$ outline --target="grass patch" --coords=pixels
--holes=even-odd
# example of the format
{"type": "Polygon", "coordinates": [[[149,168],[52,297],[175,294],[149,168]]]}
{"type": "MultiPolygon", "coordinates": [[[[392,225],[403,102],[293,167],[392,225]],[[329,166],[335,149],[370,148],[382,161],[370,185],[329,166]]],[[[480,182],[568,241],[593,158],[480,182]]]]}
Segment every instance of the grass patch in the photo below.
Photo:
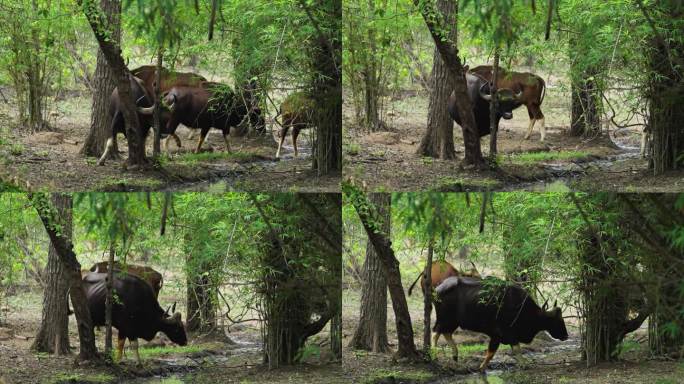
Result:
{"type": "Polygon", "coordinates": [[[50,383],[56,384],[61,383],[72,383],[76,382],[83,383],[85,382],[90,383],[106,383],[115,382],[116,378],[112,375],[104,373],[94,374],[77,374],[57,373],[50,383]]]}
{"type": "Polygon", "coordinates": [[[346,144],[344,145],[345,153],[352,156],[355,156],[359,154],[361,150],[361,146],[359,144],[355,143],[350,143],[352,144],[346,144]]]}
{"type": "Polygon", "coordinates": [[[162,347],[140,348],[139,352],[141,359],[148,359],[154,357],[167,355],[172,354],[188,354],[197,353],[206,349],[197,345],[188,345],[186,346],[178,346],[162,347]]]}
{"type": "Polygon", "coordinates": [[[560,160],[564,160],[583,159],[589,156],[588,152],[576,151],[550,151],[548,152],[533,152],[516,154],[510,156],[510,161],[515,164],[526,165],[533,164],[538,162],[560,160]]]}
{"type": "Polygon", "coordinates": [[[20,143],[15,143],[9,146],[9,153],[14,156],[19,156],[23,154],[24,150],[24,146],[20,143]]]}
{"type": "Polygon", "coordinates": [[[132,190],[154,190],[158,189],[163,185],[162,181],[154,179],[137,179],[131,180],[124,178],[122,179],[106,180],[96,185],[95,190],[102,191],[118,192],[132,190]]]}
{"type": "Polygon", "coordinates": [[[450,176],[445,176],[438,179],[435,185],[432,189],[439,191],[457,191],[475,189],[482,189],[493,188],[501,184],[498,180],[487,178],[480,178],[467,180],[450,176]]]}
{"type": "Polygon", "coordinates": [[[175,161],[186,164],[195,164],[199,162],[205,162],[219,160],[224,160],[243,161],[251,159],[254,157],[254,153],[244,152],[232,152],[219,151],[215,152],[186,153],[177,156],[175,161]]]}
{"type": "Polygon", "coordinates": [[[394,378],[396,382],[401,382],[402,380],[415,381],[427,381],[433,378],[434,374],[430,372],[417,370],[418,371],[407,371],[409,372],[395,370],[381,369],[364,380],[365,383],[370,384],[383,379],[394,378]]]}

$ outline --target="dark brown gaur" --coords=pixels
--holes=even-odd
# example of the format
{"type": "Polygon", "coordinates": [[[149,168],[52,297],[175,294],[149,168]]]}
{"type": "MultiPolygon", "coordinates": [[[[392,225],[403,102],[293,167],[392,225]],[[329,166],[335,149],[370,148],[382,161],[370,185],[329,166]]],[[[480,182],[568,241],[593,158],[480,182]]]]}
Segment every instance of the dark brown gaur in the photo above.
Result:
{"type": "Polygon", "coordinates": [[[279,133],[280,139],[275,158],[279,158],[281,149],[288,131],[292,127],[292,141],[294,149],[294,156],[298,157],[297,138],[302,129],[311,127],[313,124],[312,114],[315,106],[314,101],[306,92],[296,92],[287,96],[281,105],[280,111],[283,121],[282,128],[279,133]]]}
{"type": "MultiPolygon", "coordinates": [[[[123,264],[118,261],[114,261],[114,271],[119,271],[135,275],[147,282],[152,288],[155,294],[155,298],[158,298],[159,293],[163,286],[163,276],[157,271],[150,267],[146,266],[131,264],[123,264]]],[[[95,263],[87,272],[104,273],[108,273],[108,262],[106,261],[95,263]]],[[[84,272],[82,269],[82,276],[84,276],[84,272]]]]}
{"type": "MultiPolygon", "coordinates": [[[[250,98],[240,97],[227,85],[213,82],[202,82],[199,87],[179,86],[173,86],[164,96],[163,102],[168,108],[170,115],[165,131],[174,133],[179,124],[183,124],[189,128],[200,129],[200,137],[194,153],[198,153],[210,129],[215,128],[222,131],[226,151],[230,152],[230,145],[228,139],[231,127],[237,127],[249,114],[249,121],[258,126],[263,126],[263,120],[260,109],[248,107],[244,101],[250,98]]],[[[139,113],[146,115],[152,115],[154,107],[138,108],[139,113]]]]}
{"type": "MultiPolygon", "coordinates": [[[[545,118],[541,110],[541,105],[545,95],[545,83],[542,78],[532,73],[507,71],[499,67],[497,79],[497,88],[508,88],[518,92],[523,92],[519,98],[519,104],[515,108],[521,105],[525,105],[528,111],[530,122],[525,137],[526,141],[530,136],[536,121],[540,121],[541,142],[545,140],[546,133],[545,124],[545,118]]],[[[491,83],[493,75],[493,67],[488,65],[482,65],[469,70],[479,75],[491,83]]]]}

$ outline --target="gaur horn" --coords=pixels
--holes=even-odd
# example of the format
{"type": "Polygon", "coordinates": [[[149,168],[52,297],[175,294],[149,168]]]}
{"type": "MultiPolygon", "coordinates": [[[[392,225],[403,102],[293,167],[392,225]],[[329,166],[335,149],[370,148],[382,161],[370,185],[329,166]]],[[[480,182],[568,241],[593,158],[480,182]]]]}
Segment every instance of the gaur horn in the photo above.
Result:
{"type": "Polygon", "coordinates": [[[175,313],[176,306],[176,302],[174,302],[171,310],[171,313],[175,313]]]}
{"type": "Polygon", "coordinates": [[[544,303],[542,307],[542,310],[546,311],[548,308],[548,298],[544,303]]]}
{"type": "Polygon", "coordinates": [[[557,300],[555,300],[553,306],[555,309],[557,306],[557,300]]]}
{"type": "Polygon", "coordinates": [[[154,106],[150,106],[152,107],[139,107],[137,108],[138,112],[144,115],[152,115],[154,111],[154,106]]]}
{"type": "Polygon", "coordinates": [[[491,101],[492,100],[492,96],[489,94],[483,93],[483,89],[487,84],[485,83],[480,87],[479,92],[480,97],[487,101],[491,101]]]}

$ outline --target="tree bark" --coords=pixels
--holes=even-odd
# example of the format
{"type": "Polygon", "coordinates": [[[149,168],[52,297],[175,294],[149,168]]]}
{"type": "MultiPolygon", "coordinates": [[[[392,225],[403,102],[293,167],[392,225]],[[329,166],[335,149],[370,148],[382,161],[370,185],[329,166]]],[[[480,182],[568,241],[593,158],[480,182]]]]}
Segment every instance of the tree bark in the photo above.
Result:
{"type": "MultiPolygon", "coordinates": [[[[107,61],[101,49],[98,48],[96,68],[93,81],[94,87],[92,102],[90,129],[79,154],[86,156],[100,157],[104,151],[109,129],[111,122],[109,111],[110,97],[116,85],[114,73],[107,63],[107,61]]],[[[116,44],[120,44],[121,28],[120,20],[121,10],[121,4],[120,0],[101,0],[101,6],[104,12],[107,17],[111,33],[111,38],[116,44]]],[[[115,139],[114,146],[110,152],[109,158],[114,158],[118,157],[118,149],[115,139]]]]}
{"type": "Polygon", "coordinates": [[[659,3],[660,14],[665,16],[659,22],[665,24],[667,28],[654,29],[647,54],[647,60],[650,78],[648,96],[650,100],[649,107],[648,129],[652,137],[651,144],[652,157],[649,166],[653,171],[654,175],[659,175],[671,170],[681,169],[684,159],[684,130],[680,127],[684,118],[684,109],[681,105],[684,93],[684,87],[681,69],[684,58],[684,44],[681,39],[669,35],[680,31],[680,26],[676,23],[682,19],[683,13],[680,7],[674,3],[665,2],[659,3]],[[665,32],[666,36],[660,34],[665,32]]]}
{"type": "Polygon", "coordinates": [[[130,82],[132,76],[123,59],[120,46],[107,36],[112,33],[107,21],[98,5],[92,0],[77,0],[78,5],[82,5],[83,11],[94,33],[102,52],[114,74],[119,96],[121,100],[120,107],[124,119],[128,142],[128,160],[129,170],[141,167],[146,163],[144,143],[144,137],[138,117],[135,101],[133,97],[130,82]]]}
{"type": "MultiPolygon", "coordinates": [[[[496,116],[496,111],[498,107],[498,97],[493,97],[490,106],[490,135],[489,156],[492,161],[496,160],[497,150],[497,144],[498,122],[496,116]]],[[[498,47],[494,54],[494,60],[492,72],[491,92],[492,96],[497,94],[497,83],[499,71],[499,65],[500,51],[498,47]]]]}
{"type": "Polygon", "coordinates": [[[312,89],[317,96],[315,105],[314,120],[317,127],[312,166],[319,176],[340,172],[342,165],[341,151],[342,145],[341,123],[342,119],[341,46],[341,27],[342,9],[340,1],[315,0],[310,8],[304,0],[299,1],[306,12],[318,35],[310,47],[313,68],[317,76],[312,76],[312,89]],[[332,25],[326,25],[325,34],[320,27],[319,22],[312,13],[311,8],[329,16],[325,22],[332,25]]]}
{"type": "Polygon", "coordinates": [[[210,268],[204,264],[198,265],[194,264],[190,259],[199,259],[189,256],[185,263],[191,263],[192,266],[187,270],[187,317],[186,328],[188,332],[197,332],[206,333],[211,332],[216,329],[216,324],[215,295],[209,274],[210,268]]]}
{"type": "Polygon", "coordinates": [[[572,94],[571,101],[572,105],[571,110],[571,121],[570,136],[597,137],[601,135],[601,124],[600,120],[602,111],[602,105],[600,93],[595,77],[598,73],[594,71],[583,72],[577,76],[573,76],[573,80],[571,84],[571,90],[572,94]]]}
{"type": "Polygon", "coordinates": [[[112,317],[113,295],[113,287],[115,248],[113,243],[111,242],[109,252],[108,265],[106,285],[107,295],[105,303],[105,358],[110,358],[112,349],[112,317]]]}
{"type": "MultiPolygon", "coordinates": [[[[379,130],[379,121],[380,121],[378,104],[379,100],[379,86],[377,65],[377,52],[376,33],[374,24],[370,24],[368,28],[368,52],[365,56],[365,69],[363,74],[364,78],[365,92],[365,123],[366,127],[369,132],[374,132],[379,130]]],[[[375,17],[375,0],[368,0],[368,10],[370,17],[375,17]]]]}
{"type": "MultiPolygon", "coordinates": [[[[68,311],[69,305],[68,301],[69,279],[70,273],[62,262],[54,246],[50,243],[48,254],[48,261],[45,269],[46,283],[44,289],[41,325],[31,349],[37,352],[46,352],[61,355],[69,353],[70,349],[68,331],[68,311]]],[[[57,195],[53,195],[52,201],[59,214],[64,220],[65,229],[64,235],[71,239],[71,215],[69,201],[57,195]]]]}
{"type": "MultiPolygon", "coordinates": [[[[437,49],[444,63],[455,79],[454,91],[456,98],[456,107],[461,118],[465,152],[464,164],[482,168],[486,167],[482,154],[479,133],[476,126],[471,102],[468,96],[464,69],[458,55],[457,45],[448,39],[448,36],[444,36],[442,31],[446,30],[438,18],[434,17],[440,14],[434,9],[429,1],[424,1],[414,0],[414,4],[419,8],[434,41],[437,49]]],[[[457,9],[455,13],[457,16],[457,9]]]]}
{"type": "MultiPolygon", "coordinates": [[[[389,345],[386,326],[387,322],[387,282],[381,262],[373,245],[368,241],[366,249],[366,257],[363,267],[363,281],[359,323],[349,344],[350,348],[379,352],[385,352],[389,350],[389,345]]],[[[385,233],[391,233],[391,194],[383,193],[373,193],[369,195],[370,202],[378,209],[378,215],[383,218],[381,230],[385,233]]]]}
{"type": "Polygon", "coordinates": [[[154,134],[153,153],[153,157],[159,157],[161,150],[160,146],[161,134],[161,89],[160,91],[161,77],[163,55],[160,47],[157,54],[156,72],[155,75],[155,85],[154,89],[155,97],[155,105],[153,118],[154,120],[154,134]]]}
{"type": "MultiPolygon", "coordinates": [[[[429,78],[430,84],[430,92],[427,129],[416,153],[420,155],[443,159],[456,159],[453,136],[453,128],[454,122],[448,111],[448,102],[450,94],[455,88],[455,75],[444,62],[437,46],[433,54],[433,65],[431,74],[429,78]]],[[[455,46],[457,43],[457,2],[449,0],[437,0],[437,6],[444,18],[444,24],[447,28],[447,37],[455,46]]]]}
{"type": "Polygon", "coordinates": [[[53,205],[65,207],[65,215],[59,214],[50,202],[45,194],[34,194],[30,193],[29,198],[37,211],[50,239],[51,243],[63,265],[69,273],[70,281],[70,294],[78,327],[80,346],[79,359],[84,360],[98,359],[97,350],[95,344],[94,330],[81,277],[81,267],[73,250],[73,245],[68,235],[71,231],[71,217],[72,201],[70,195],[62,194],[55,194],[53,198],[58,203],[53,205]]]}
{"type": "Polygon", "coordinates": [[[398,338],[398,347],[397,356],[401,358],[407,358],[411,360],[421,360],[420,355],[416,349],[410,315],[402,285],[398,261],[391,246],[391,242],[387,234],[381,230],[382,226],[375,223],[382,223],[382,219],[378,214],[373,204],[369,202],[365,195],[352,187],[345,187],[347,193],[350,197],[369,239],[376,251],[386,277],[395,315],[398,338]]]}

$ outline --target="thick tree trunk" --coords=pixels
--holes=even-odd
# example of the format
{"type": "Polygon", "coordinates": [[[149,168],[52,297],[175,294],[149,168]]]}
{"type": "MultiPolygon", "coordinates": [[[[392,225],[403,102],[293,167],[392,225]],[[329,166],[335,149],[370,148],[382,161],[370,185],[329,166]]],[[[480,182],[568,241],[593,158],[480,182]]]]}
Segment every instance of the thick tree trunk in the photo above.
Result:
{"type": "MultiPolygon", "coordinates": [[[[389,348],[386,325],[387,321],[387,284],[384,271],[381,262],[373,245],[369,242],[366,248],[366,257],[363,267],[363,282],[359,321],[355,332],[349,344],[350,348],[379,352],[386,352],[389,348]]],[[[381,193],[374,193],[369,195],[370,202],[375,206],[383,220],[381,230],[385,233],[391,233],[390,215],[391,209],[391,194],[381,193]]]]}
{"type": "Polygon", "coordinates": [[[121,55],[121,49],[119,45],[108,37],[110,33],[109,25],[103,16],[101,10],[94,0],[77,0],[78,4],[82,5],[84,13],[89,22],[99,44],[100,48],[113,72],[121,101],[120,105],[124,120],[127,134],[129,155],[127,162],[130,170],[141,167],[146,163],[144,143],[144,137],[138,117],[135,101],[132,96],[130,82],[131,75],[121,55]]]}
{"type": "Polygon", "coordinates": [[[571,99],[572,104],[571,113],[571,121],[570,136],[597,137],[601,135],[601,121],[602,105],[600,93],[595,77],[598,73],[594,71],[585,72],[573,79],[571,86],[571,90],[572,94],[571,99]]]}
{"type": "Polygon", "coordinates": [[[375,249],[380,260],[386,277],[395,315],[398,338],[398,346],[397,357],[419,360],[421,356],[416,349],[410,315],[402,284],[398,261],[391,246],[390,236],[381,230],[382,225],[378,227],[376,223],[382,223],[382,219],[373,204],[369,202],[364,194],[352,187],[345,187],[355,209],[364,227],[370,242],[375,249]]]}
{"type": "MultiPolygon", "coordinates": [[[[647,46],[651,47],[647,55],[650,78],[650,84],[648,95],[650,100],[648,126],[651,136],[651,148],[652,154],[649,166],[653,171],[654,175],[659,175],[671,170],[680,169],[684,163],[684,130],[680,127],[684,119],[684,109],[681,104],[684,97],[684,86],[681,67],[684,60],[684,44],[677,38],[654,34],[647,46]]],[[[676,5],[665,2],[660,6],[668,8],[662,13],[669,16],[664,22],[671,26],[667,29],[672,32],[681,30],[675,22],[682,19],[682,11],[676,5]]]]}
{"type": "MultiPolygon", "coordinates": [[[[85,156],[100,157],[104,151],[106,142],[111,122],[109,114],[109,105],[111,93],[116,86],[114,73],[109,66],[102,50],[98,48],[97,61],[93,84],[95,90],[93,94],[91,113],[90,129],[82,147],[80,153],[85,156]]],[[[101,0],[101,6],[108,19],[111,33],[111,37],[116,44],[120,44],[121,27],[120,22],[121,8],[121,4],[120,0],[101,0]]],[[[118,157],[118,148],[114,140],[114,146],[110,152],[109,157],[112,158],[118,157]]]]}
{"type": "MultiPolygon", "coordinates": [[[[70,349],[68,333],[68,306],[69,274],[67,269],[60,259],[54,246],[50,243],[48,254],[48,261],[45,270],[45,281],[41,325],[31,349],[37,352],[46,352],[58,355],[69,353],[70,349]]],[[[62,199],[58,199],[55,195],[52,202],[59,211],[59,215],[70,222],[65,225],[67,230],[71,230],[69,208],[62,199]]],[[[71,238],[71,233],[64,232],[65,236],[71,238]]]]}
{"type": "MultiPolygon", "coordinates": [[[[316,95],[316,109],[314,116],[317,137],[315,142],[313,168],[319,176],[340,172],[342,164],[341,158],[342,138],[341,125],[342,115],[341,52],[341,23],[342,13],[341,2],[335,1],[316,0],[311,7],[329,16],[336,27],[327,29],[330,33],[319,35],[312,47],[313,66],[316,74],[313,78],[313,89],[316,95]]],[[[318,22],[311,13],[311,9],[302,1],[309,18],[319,32],[318,22]]]]}
{"type": "Polygon", "coordinates": [[[187,285],[187,317],[186,328],[188,332],[195,332],[206,333],[214,331],[216,328],[215,296],[209,275],[209,270],[200,266],[192,267],[188,272],[187,285]]]}
{"type": "MultiPolygon", "coordinates": [[[[448,112],[448,99],[455,86],[455,76],[449,69],[442,59],[439,49],[435,48],[433,56],[433,65],[430,77],[430,92],[427,129],[416,153],[420,155],[443,159],[455,159],[455,150],[453,136],[453,128],[454,122],[448,112]]],[[[457,45],[457,2],[449,0],[438,0],[437,7],[444,16],[444,25],[448,27],[447,33],[448,39],[457,45]]]]}
{"type": "MultiPolygon", "coordinates": [[[[414,4],[419,8],[444,63],[455,79],[454,90],[456,98],[456,107],[461,118],[465,152],[464,164],[482,168],[486,167],[482,154],[479,133],[476,126],[471,102],[468,96],[464,69],[458,55],[457,45],[448,39],[448,36],[444,36],[443,31],[445,31],[444,25],[439,18],[434,17],[439,14],[432,6],[430,2],[424,1],[414,0],[414,4]]],[[[457,8],[455,14],[457,15],[457,8]]]]}
{"type": "Polygon", "coordinates": [[[51,242],[60,260],[70,275],[70,294],[78,327],[80,346],[79,359],[84,360],[98,359],[97,350],[95,344],[94,330],[81,277],[81,267],[76,258],[71,240],[67,235],[71,233],[71,217],[72,203],[71,196],[63,194],[53,194],[54,204],[50,203],[46,194],[30,194],[29,197],[38,213],[45,227],[51,242]],[[55,206],[64,208],[64,215],[60,214],[55,210],[55,206]]]}

